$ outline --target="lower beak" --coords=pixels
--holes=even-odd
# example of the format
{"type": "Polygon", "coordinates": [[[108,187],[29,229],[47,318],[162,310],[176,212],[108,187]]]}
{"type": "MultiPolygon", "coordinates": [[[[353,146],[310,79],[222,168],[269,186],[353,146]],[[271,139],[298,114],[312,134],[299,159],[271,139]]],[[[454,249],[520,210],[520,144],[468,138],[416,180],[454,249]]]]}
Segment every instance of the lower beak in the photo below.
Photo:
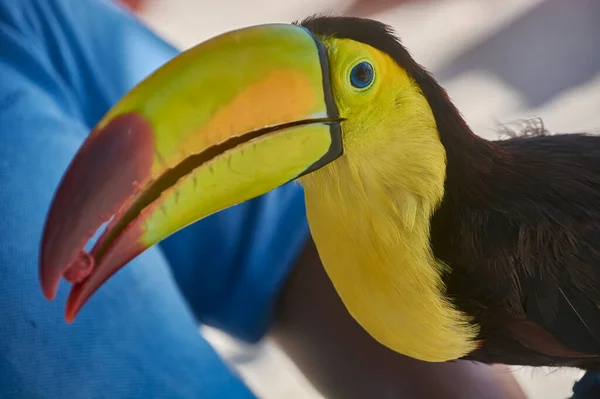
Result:
{"type": "Polygon", "coordinates": [[[67,303],[66,318],[70,322],[89,298],[110,276],[146,249],[187,225],[225,208],[258,196],[328,163],[342,154],[340,119],[332,99],[327,59],[324,46],[305,29],[294,25],[264,25],[232,32],[219,36],[181,54],[158,70],[129,93],[107,113],[83,144],[60,183],[50,208],[42,240],[40,274],[42,290],[48,299],[54,299],[61,276],[74,283],[67,303]],[[110,222],[90,253],[84,251],[85,245],[105,222],[110,222]]]}

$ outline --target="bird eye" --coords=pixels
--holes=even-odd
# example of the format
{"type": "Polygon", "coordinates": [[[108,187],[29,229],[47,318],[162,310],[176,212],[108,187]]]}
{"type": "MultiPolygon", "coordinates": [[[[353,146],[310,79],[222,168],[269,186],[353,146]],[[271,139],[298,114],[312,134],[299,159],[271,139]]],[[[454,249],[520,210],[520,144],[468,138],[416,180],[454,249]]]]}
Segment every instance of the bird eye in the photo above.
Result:
{"type": "Polygon", "coordinates": [[[373,81],[374,77],[374,73],[373,66],[368,62],[364,61],[359,63],[353,67],[350,73],[350,82],[352,86],[356,88],[363,89],[370,85],[373,81]]]}

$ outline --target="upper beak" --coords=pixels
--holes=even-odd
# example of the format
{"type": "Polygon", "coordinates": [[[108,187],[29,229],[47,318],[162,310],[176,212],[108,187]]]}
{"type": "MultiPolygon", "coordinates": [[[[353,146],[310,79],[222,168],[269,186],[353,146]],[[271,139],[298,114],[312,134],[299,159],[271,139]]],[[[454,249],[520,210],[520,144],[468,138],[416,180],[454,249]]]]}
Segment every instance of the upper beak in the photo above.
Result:
{"type": "Polygon", "coordinates": [[[264,25],[231,32],[214,38],[183,53],[155,72],[118,102],[97,125],[82,146],[66,172],[51,205],[42,239],[40,274],[42,290],[48,299],[54,298],[61,276],[75,283],[68,299],[66,317],[71,322],[85,302],[110,276],[143,251],[185,226],[218,211],[265,193],[302,175],[319,168],[342,154],[340,120],[331,92],[327,57],[324,46],[304,28],[292,25],[264,25]],[[111,220],[89,255],[83,248],[103,223],[111,220]]]}

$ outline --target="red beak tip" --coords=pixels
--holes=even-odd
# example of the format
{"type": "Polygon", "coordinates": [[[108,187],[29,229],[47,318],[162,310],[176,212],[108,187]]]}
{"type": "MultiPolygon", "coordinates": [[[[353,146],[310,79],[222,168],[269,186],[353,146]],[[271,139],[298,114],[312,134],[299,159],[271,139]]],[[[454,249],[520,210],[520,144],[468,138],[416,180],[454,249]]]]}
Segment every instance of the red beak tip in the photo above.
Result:
{"type": "Polygon", "coordinates": [[[85,245],[102,224],[117,214],[150,179],[155,153],[155,138],[152,124],[136,111],[115,116],[104,127],[94,129],[72,161],[55,193],[43,233],[41,245],[39,277],[43,294],[48,300],[55,299],[61,278],[74,284],[67,303],[65,318],[68,323],[72,322],[82,306],[99,285],[117,269],[116,265],[122,258],[126,260],[138,247],[130,248],[129,241],[124,241],[115,255],[111,255],[112,244],[103,241],[115,239],[108,233],[111,223],[95,244],[106,247],[108,252],[103,256],[111,261],[99,259],[84,250],[85,245]]]}
{"type": "Polygon", "coordinates": [[[65,319],[68,324],[72,323],[76,317],[79,311],[80,307],[76,306],[72,301],[71,294],[68,299],[67,302],[65,313],[65,319]]]}
{"type": "Polygon", "coordinates": [[[44,291],[44,297],[49,301],[53,301],[55,299],[56,293],[54,292],[50,292],[44,291]]]}
{"type": "Polygon", "coordinates": [[[85,302],[85,297],[82,297],[81,292],[81,284],[77,283],[72,286],[66,302],[65,319],[67,323],[71,324],[75,319],[85,302]]]}
{"type": "Polygon", "coordinates": [[[67,324],[72,324],[76,316],[76,314],[73,314],[71,313],[67,310],[65,314],[65,320],[67,324]]]}
{"type": "Polygon", "coordinates": [[[45,298],[49,301],[51,301],[55,299],[57,293],[58,283],[59,282],[57,282],[53,284],[44,279],[41,279],[41,286],[42,292],[45,298]]]}

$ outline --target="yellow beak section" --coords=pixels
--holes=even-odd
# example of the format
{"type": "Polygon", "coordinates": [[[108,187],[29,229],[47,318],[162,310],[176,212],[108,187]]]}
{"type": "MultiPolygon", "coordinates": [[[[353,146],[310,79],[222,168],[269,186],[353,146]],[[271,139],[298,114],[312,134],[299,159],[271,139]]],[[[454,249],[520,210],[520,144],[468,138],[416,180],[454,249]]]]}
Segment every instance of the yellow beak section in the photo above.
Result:
{"type": "Polygon", "coordinates": [[[71,321],[84,303],[100,285],[120,268],[144,250],[185,226],[220,210],[260,195],[324,165],[342,154],[340,121],[330,88],[327,58],[323,45],[304,28],[292,25],[262,25],[221,35],[183,53],[158,70],[129,93],[101,120],[74,158],[57,191],[49,212],[42,241],[40,275],[43,292],[49,299],[54,298],[61,276],[75,283],[67,304],[67,320],[71,321]],[[82,249],[101,225],[112,219],[90,254],[82,249]]]}

